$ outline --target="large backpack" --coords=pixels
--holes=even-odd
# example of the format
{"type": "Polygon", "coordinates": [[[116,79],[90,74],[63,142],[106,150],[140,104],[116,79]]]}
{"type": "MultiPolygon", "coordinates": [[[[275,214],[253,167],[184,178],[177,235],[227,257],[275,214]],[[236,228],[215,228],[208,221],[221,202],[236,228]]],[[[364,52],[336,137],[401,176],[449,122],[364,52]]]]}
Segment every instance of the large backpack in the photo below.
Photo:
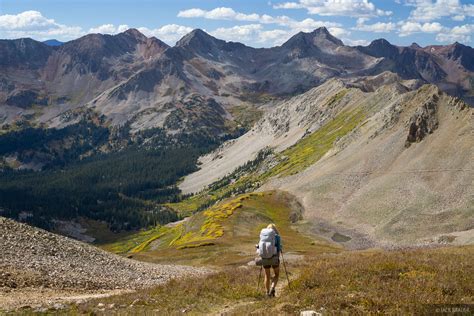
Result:
{"type": "Polygon", "coordinates": [[[276,234],[274,230],[269,228],[265,228],[261,230],[260,237],[259,245],[258,249],[258,253],[261,258],[271,258],[275,255],[277,254],[276,241],[276,234]]]}

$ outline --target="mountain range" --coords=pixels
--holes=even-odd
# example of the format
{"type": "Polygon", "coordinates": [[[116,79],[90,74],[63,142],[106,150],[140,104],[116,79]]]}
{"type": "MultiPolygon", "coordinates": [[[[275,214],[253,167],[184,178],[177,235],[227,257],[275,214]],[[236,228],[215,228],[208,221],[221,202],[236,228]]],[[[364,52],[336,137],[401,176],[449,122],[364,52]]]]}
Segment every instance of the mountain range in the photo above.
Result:
{"type": "Polygon", "coordinates": [[[253,48],[240,43],[222,41],[197,28],[171,47],[155,37],[147,37],[134,28],[116,35],[91,34],[59,45],[50,45],[30,39],[0,40],[0,147],[2,174],[0,178],[0,205],[10,218],[29,218],[31,212],[42,218],[39,222],[44,228],[44,218],[54,214],[53,219],[85,217],[106,222],[116,228],[136,228],[160,219],[164,223],[206,208],[230,196],[255,190],[280,190],[289,192],[300,201],[314,230],[329,238],[342,231],[358,248],[373,245],[410,245],[453,238],[462,243],[471,242],[473,199],[466,193],[473,188],[468,173],[472,168],[470,155],[473,147],[471,118],[474,101],[474,48],[457,43],[445,46],[396,46],[381,38],[366,46],[347,46],[323,27],[309,33],[299,32],[279,47],[253,48]]]}
{"type": "MultiPolygon", "coordinates": [[[[256,49],[239,43],[221,41],[198,29],[188,34],[171,47],[154,37],[148,38],[134,28],[116,35],[90,34],[59,46],[52,46],[30,39],[0,40],[0,82],[1,126],[23,120],[52,127],[61,127],[75,122],[89,109],[100,115],[113,126],[130,125],[131,132],[156,127],[164,127],[172,133],[184,131],[189,126],[204,128],[194,111],[185,110],[187,102],[195,103],[203,116],[218,114],[225,119],[231,118],[229,109],[243,103],[259,104],[269,99],[278,99],[301,93],[321,84],[333,77],[350,78],[379,74],[389,70],[404,79],[414,79],[424,83],[433,83],[452,95],[464,98],[468,102],[472,102],[474,59],[474,49],[458,43],[446,46],[430,46],[422,48],[415,44],[408,47],[398,47],[382,39],[365,46],[349,47],[332,35],[324,27],[309,33],[300,32],[278,47],[256,49]],[[177,115],[184,123],[171,121],[177,115]]],[[[219,133],[225,131],[224,126],[218,126],[219,133]]]]}

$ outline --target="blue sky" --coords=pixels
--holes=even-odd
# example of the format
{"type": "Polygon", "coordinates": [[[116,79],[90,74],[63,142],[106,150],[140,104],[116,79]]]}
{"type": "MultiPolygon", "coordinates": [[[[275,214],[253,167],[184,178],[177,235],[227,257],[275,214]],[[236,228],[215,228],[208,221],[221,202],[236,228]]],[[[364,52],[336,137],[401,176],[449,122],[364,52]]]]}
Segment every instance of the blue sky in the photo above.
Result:
{"type": "Polygon", "coordinates": [[[254,47],[267,47],[281,44],[291,36],[300,31],[308,32],[320,26],[326,26],[332,34],[343,40],[348,45],[366,44],[375,39],[382,37],[397,45],[409,45],[414,42],[424,46],[432,44],[447,44],[456,41],[473,46],[474,35],[474,0],[270,0],[154,0],[61,0],[0,0],[0,38],[30,37],[40,40],[55,38],[64,41],[70,40],[91,32],[113,34],[123,31],[130,27],[137,28],[148,36],[155,36],[172,45],[181,37],[195,28],[200,28],[217,37],[227,40],[239,41],[254,47]]]}

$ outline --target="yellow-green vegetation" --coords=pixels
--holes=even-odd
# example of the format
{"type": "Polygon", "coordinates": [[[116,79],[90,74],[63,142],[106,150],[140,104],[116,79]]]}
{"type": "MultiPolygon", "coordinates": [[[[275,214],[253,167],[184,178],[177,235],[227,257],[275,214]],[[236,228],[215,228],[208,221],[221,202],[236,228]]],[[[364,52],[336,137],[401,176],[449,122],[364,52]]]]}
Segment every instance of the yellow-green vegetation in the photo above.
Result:
{"type": "Polygon", "coordinates": [[[205,193],[200,193],[202,194],[195,195],[185,199],[179,202],[173,203],[168,203],[163,205],[170,208],[174,210],[183,216],[189,216],[193,214],[200,206],[208,202],[212,197],[205,193]]]}
{"type": "Polygon", "coordinates": [[[332,120],[318,130],[304,138],[294,145],[282,152],[283,161],[270,170],[265,176],[288,176],[300,172],[316,162],[333,147],[335,141],[346,135],[356,128],[366,117],[364,109],[359,108],[358,109],[349,111],[347,110],[339,114],[332,120]]]}
{"type": "Polygon", "coordinates": [[[116,253],[122,253],[133,252],[132,249],[144,250],[140,248],[145,243],[147,245],[162,233],[163,227],[156,227],[151,229],[138,232],[121,238],[117,241],[112,243],[107,243],[100,246],[108,251],[116,253]]]}
{"type": "MultiPolygon", "coordinates": [[[[241,193],[257,188],[269,178],[279,176],[279,177],[292,175],[302,171],[318,161],[333,147],[336,141],[347,135],[361,124],[366,119],[366,110],[361,107],[354,109],[348,109],[343,111],[337,115],[322,127],[311,134],[305,137],[294,145],[277,155],[281,161],[275,166],[263,174],[259,174],[255,171],[239,176],[234,182],[212,191],[208,190],[177,203],[171,203],[166,205],[182,214],[187,215],[197,211],[204,205],[209,205],[237,192],[241,193]]],[[[348,91],[343,90],[329,99],[327,106],[332,103],[340,101],[348,91]]]]}
{"type": "Polygon", "coordinates": [[[340,101],[348,92],[348,90],[347,89],[343,89],[337,93],[329,99],[329,100],[326,104],[327,107],[331,107],[340,101]]]}
{"type": "Polygon", "coordinates": [[[301,210],[292,208],[294,200],[288,193],[274,191],[262,193],[249,193],[225,200],[202,212],[197,213],[172,227],[163,227],[140,233],[138,237],[129,237],[110,246],[105,249],[122,251],[125,249],[137,259],[156,262],[167,262],[202,265],[237,265],[244,264],[253,259],[255,255],[255,250],[254,246],[258,240],[259,231],[269,223],[275,223],[280,231],[284,246],[290,248],[294,254],[300,255],[318,252],[338,252],[340,249],[314,236],[308,236],[298,231],[299,226],[290,220],[300,217],[301,210]]]}
{"type": "Polygon", "coordinates": [[[152,234],[151,237],[150,237],[135,247],[130,250],[130,253],[138,253],[145,250],[153,241],[161,237],[166,233],[166,229],[165,229],[161,228],[163,229],[158,229],[156,233],[152,234]]]}
{"type": "Polygon", "coordinates": [[[96,314],[99,310],[98,303],[115,306],[101,313],[134,314],[178,314],[185,310],[187,314],[198,315],[225,312],[235,315],[261,314],[266,315],[297,315],[303,310],[314,310],[328,315],[339,314],[355,315],[378,314],[403,315],[424,314],[429,315],[435,313],[436,304],[474,304],[474,246],[411,250],[346,252],[335,255],[324,254],[309,258],[303,262],[289,262],[288,268],[292,282],[291,290],[287,287],[284,275],[280,276],[280,281],[285,287],[277,298],[268,299],[263,294],[263,289],[257,292],[258,267],[244,267],[237,269],[229,269],[207,276],[181,280],[174,280],[165,285],[135,293],[94,300],[70,307],[71,312],[96,314]]]}
{"type": "MultiPolygon", "coordinates": [[[[169,245],[172,246],[181,246],[185,245],[189,247],[193,246],[195,247],[200,244],[203,245],[207,245],[206,241],[216,239],[222,237],[224,234],[223,222],[234,213],[235,210],[242,207],[242,204],[238,202],[240,200],[236,199],[229,202],[216,205],[196,216],[200,218],[203,222],[199,230],[193,230],[194,226],[190,229],[186,228],[183,223],[176,227],[182,231],[169,245]]],[[[184,247],[180,247],[180,249],[184,249],[184,247]]]]}

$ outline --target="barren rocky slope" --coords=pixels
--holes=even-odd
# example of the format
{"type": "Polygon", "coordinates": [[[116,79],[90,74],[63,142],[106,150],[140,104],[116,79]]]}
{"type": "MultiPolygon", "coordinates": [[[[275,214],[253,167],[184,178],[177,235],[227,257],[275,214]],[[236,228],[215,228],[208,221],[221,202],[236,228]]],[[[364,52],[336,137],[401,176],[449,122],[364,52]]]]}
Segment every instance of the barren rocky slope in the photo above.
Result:
{"type": "Polygon", "coordinates": [[[296,196],[305,208],[304,217],[313,224],[315,232],[332,237],[337,231],[350,237],[343,242],[354,247],[381,246],[408,246],[450,242],[462,244],[474,242],[473,158],[473,109],[460,100],[447,95],[434,86],[427,85],[412,91],[408,88],[413,82],[387,80],[380,78],[370,78],[356,84],[371,92],[364,92],[351,83],[334,80],[283,103],[257,123],[254,129],[236,140],[228,142],[217,151],[201,159],[201,170],[188,176],[180,185],[185,192],[197,192],[214,180],[230,173],[238,166],[255,157],[259,150],[267,146],[273,147],[278,154],[263,164],[272,166],[282,161],[287,164],[263,185],[259,190],[278,189],[288,191],[296,196]],[[335,140],[329,151],[313,163],[307,164],[300,160],[309,158],[305,151],[319,150],[325,141],[311,136],[318,132],[324,137],[354,123],[355,128],[335,140]],[[344,117],[352,112],[342,125],[328,125],[344,117]],[[353,117],[360,118],[359,123],[353,121],[353,117]],[[325,125],[334,128],[326,131],[325,125]]]}
{"type": "Polygon", "coordinates": [[[64,291],[73,290],[77,291],[122,290],[131,290],[148,287],[166,282],[173,278],[203,274],[207,272],[205,269],[173,265],[160,265],[141,262],[121,257],[104,251],[90,245],[7,219],[0,216],[0,249],[1,253],[0,262],[0,294],[7,300],[9,296],[21,296],[22,291],[30,292],[35,289],[55,290],[57,296],[61,296],[64,291]]]}

